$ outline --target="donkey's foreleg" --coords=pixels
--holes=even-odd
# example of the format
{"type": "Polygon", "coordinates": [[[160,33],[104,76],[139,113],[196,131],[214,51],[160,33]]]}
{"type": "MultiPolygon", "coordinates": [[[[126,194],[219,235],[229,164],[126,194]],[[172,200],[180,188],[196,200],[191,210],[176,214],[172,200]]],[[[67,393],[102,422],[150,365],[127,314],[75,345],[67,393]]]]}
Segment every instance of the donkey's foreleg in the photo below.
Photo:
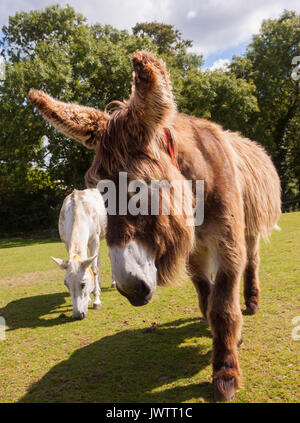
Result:
{"type": "Polygon", "coordinates": [[[259,249],[259,243],[260,235],[252,235],[254,236],[246,235],[247,258],[247,262],[244,274],[244,296],[246,308],[246,312],[249,314],[254,314],[258,311],[259,295],[260,290],[259,285],[259,266],[260,262],[259,249]]]}
{"type": "Polygon", "coordinates": [[[95,275],[95,285],[93,293],[94,295],[93,309],[98,309],[102,306],[100,298],[101,288],[101,281],[100,262],[100,256],[99,247],[98,247],[97,266],[98,273],[95,275]]]}
{"type": "Polygon", "coordinates": [[[99,242],[92,242],[89,248],[90,250],[90,254],[92,255],[96,255],[97,253],[97,267],[93,262],[92,269],[94,273],[94,288],[93,293],[94,297],[93,306],[94,309],[98,309],[101,308],[101,303],[100,296],[101,290],[100,259],[99,242]]]}
{"type": "Polygon", "coordinates": [[[245,261],[245,252],[241,250],[237,251],[229,250],[233,258],[232,264],[229,257],[226,258],[226,265],[220,260],[220,266],[210,294],[208,308],[208,319],[211,327],[213,338],[213,351],[212,355],[213,375],[214,396],[216,401],[227,401],[231,400],[240,384],[240,371],[239,367],[237,349],[241,336],[242,318],[239,301],[239,287],[241,275],[244,269],[245,261]],[[236,265],[239,260],[240,264],[236,265]]]}

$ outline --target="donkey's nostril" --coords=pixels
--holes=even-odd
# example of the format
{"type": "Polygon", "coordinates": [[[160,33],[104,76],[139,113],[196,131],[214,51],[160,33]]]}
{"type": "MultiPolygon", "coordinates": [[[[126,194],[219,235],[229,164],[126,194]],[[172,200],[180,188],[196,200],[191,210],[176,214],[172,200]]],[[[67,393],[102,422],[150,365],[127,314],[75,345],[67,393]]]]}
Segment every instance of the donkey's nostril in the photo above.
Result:
{"type": "Polygon", "coordinates": [[[141,296],[146,297],[150,294],[151,290],[147,284],[142,280],[139,280],[139,292],[141,296]]]}

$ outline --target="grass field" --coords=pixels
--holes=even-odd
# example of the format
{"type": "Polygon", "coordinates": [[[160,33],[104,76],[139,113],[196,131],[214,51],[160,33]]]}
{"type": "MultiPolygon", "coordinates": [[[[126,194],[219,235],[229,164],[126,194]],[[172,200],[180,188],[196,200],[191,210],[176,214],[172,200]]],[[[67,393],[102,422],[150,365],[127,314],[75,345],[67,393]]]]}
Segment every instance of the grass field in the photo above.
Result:
{"type": "MultiPolygon", "coordinates": [[[[64,273],[50,260],[49,255],[63,258],[67,257],[63,244],[57,240],[46,240],[0,241],[0,315],[6,319],[6,340],[0,341],[0,402],[212,402],[210,365],[212,342],[210,331],[206,323],[200,319],[196,295],[191,283],[187,278],[180,287],[158,288],[153,301],[145,307],[134,308],[115,290],[110,288],[110,267],[105,243],[101,244],[102,260],[102,310],[89,310],[87,318],[82,321],[73,321],[70,297],[63,284],[64,273]]],[[[300,341],[292,340],[293,318],[300,315],[300,212],[283,215],[280,221],[282,232],[273,233],[270,244],[261,244],[262,257],[260,274],[262,291],[259,313],[254,316],[244,316],[243,343],[240,349],[239,357],[243,375],[243,387],[236,395],[234,402],[299,402],[299,387],[300,341]]]]}

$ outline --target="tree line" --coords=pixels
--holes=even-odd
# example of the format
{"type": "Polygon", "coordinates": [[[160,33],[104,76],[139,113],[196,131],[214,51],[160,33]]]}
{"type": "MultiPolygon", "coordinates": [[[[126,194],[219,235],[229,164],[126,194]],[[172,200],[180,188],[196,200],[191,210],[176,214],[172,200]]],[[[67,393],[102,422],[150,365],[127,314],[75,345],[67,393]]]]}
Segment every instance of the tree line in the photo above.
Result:
{"type": "Polygon", "coordinates": [[[179,111],[218,122],[226,129],[237,131],[263,145],[271,156],[280,176],[282,187],[282,199],[286,206],[300,204],[300,131],[299,76],[295,70],[292,57],[300,56],[300,15],[292,11],[286,11],[277,19],[264,21],[258,34],[254,35],[243,56],[234,58],[226,70],[202,70],[203,56],[189,52],[193,41],[183,39],[182,34],[171,25],[154,22],[136,24],[131,31],[116,29],[109,25],[88,24],[86,18],[69,6],[63,8],[57,5],[38,11],[16,13],[2,29],[3,37],[0,41],[0,50],[5,63],[5,76],[0,83],[0,236],[37,232],[56,227],[58,214],[63,198],[75,188],[84,189],[84,174],[91,163],[94,154],[60,134],[35,113],[27,100],[28,91],[32,87],[43,90],[63,101],[73,102],[103,109],[113,100],[123,100],[129,96],[132,67],[130,57],[135,50],[142,49],[150,50],[165,60],[169,69],[179,111]]]}

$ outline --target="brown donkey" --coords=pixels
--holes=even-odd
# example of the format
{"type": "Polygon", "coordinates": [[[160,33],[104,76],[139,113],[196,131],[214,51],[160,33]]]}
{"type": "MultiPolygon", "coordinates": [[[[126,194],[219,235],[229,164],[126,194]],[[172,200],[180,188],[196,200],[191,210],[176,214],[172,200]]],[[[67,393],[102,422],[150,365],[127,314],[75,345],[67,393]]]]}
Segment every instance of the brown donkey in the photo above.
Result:
{"type": "MultiPolygon", "coordinates": [[[[134,71],[131,97],[126,102],[116,102],[117,108],[110,114],[91,108],[59,102],[42,92],[31,90],[29,94],[30,100],[44,118],[64,134],[95,150],[96,154],[92,165],[86,174],[86,182],[89,187],[95,187],[100,180],[107,179],[114,181],[118,190],[123,190],[118,183],[119,172],[127,172],[128,180],[142,180],[149,186],[150,181],[204,181],[204,222],[198,226],[186,225],[195,203],[195,186],[190,190],[185,200],[188,210],[176,215],[172,205],[169,216],[163,213],[161,207],[156,215],[121,213],[109,214],[107,236],[113,272],[116,278],[118,291],[136,306],[147,304],[151,299],[157,284],[174,283],[178,269],[186,263],[198,295],[200,308],[210,325],[213,338],[213,350],[212,357],[214,394],[217,401],[230,400],[240,385],[240,373],[237,351],[241,338],[242,317],[239,301],[239,283],[243,274],[245,302],[249,313],[257,312],[259,296],[258,268],[259,264],[259,235],[267,237],[279,218],[281,206],[279,178],[271,161],[262,147],[209,121],[178,113],[165,64],[149,52],[140,51],[133,55],[134,71]],[[170,136],[175,163],[166,147],[165,129],[170,136]]],[[[165,194],[162,189],[160,199],[165,194]]]]}

